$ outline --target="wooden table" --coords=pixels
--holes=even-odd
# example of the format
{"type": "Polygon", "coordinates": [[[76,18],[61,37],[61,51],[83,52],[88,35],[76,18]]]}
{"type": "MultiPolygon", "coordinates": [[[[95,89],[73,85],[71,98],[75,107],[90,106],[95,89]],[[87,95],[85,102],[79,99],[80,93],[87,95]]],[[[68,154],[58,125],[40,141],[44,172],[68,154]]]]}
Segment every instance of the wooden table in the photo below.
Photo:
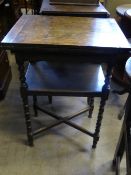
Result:
{"type": "Polygon", "coordinates": [[[118,22],[122,30],[125,34],[127,38],[131,37],[130,27],[127,26],[131,23],[125,18],[125,14],[127,10],[131,9],[131,4],[124,4],[122,5],[121,5],[116,8],[116,12],[118,16],[119,17],[118,22]]]}
{"type": "MultiPolygon", "coordinates": [[[[121,29],[127,38],[131,38],[131,20],[130,20],[131,18],[129,18],[129,13],[127,16],[126,14],[126,10],[127,12],[130,8],[131,10],[131,4],[125,4],[121,5],[116,8],[116,12],[118,16],[118,20],[117,21],[121,29]]],[[[126,58],[123,58],[119,63],[114,70],[113,77],[113,78],[116,82],[124,87],[128,86],[128,81],[125,76],[125,66],[126,58]]]]}
{"type": "Polygon", "coordinates": [[[116,175],[120,175],[120,163],[124,154],[124,150],[126,153],[126,175],[130,175],[131,173],[131,131],[130,133],[131,127],[131,107],[130,109],[131,103],[131,94],[129,91],[129,95],[127,100],[125,113],[123,122],[119,138],[116,148],[116,149],[113,161],[113,166],[116,172],[116,175]]]}
{"type": "Polygon", "coordinates": [[[67,57],[72,60],[74,57],[71,55],[75,55],[75,60],[84,59],[88,61],[97,62],[109,62],[114,65],[118,65],[115,63],[122,60],[128,58],[128,53],[130,49],[130,46],[114,19],[108,18],[93,18],[81,17],[59,16],[39,16],[35,15],[35,16],[27,15],[29,16],[23,15],[13,28],[4,39],[2,43],[3,48],[8,49],[14,51],[15,55],[16,55],[17,63],[23,64],[26,59],[29,60],[45,59],[50,60],[58,60],[67,59],[67,57]]]}
{"type": "MultiPolygon", "coordinates": [[[[12,1],[9,1],[9,5],[7,7],[6,4],[8,2],[4,1],[5,2],[1,1],[0,8],[0,42],[13,25],[15,22],[17,17],[18,17],[16,12],[19,10],[14,8],[13,10],[13,5],[12,1]]],[[[12,74],[11,73],[11,68],[9,64],[7,53],[4,50],[0,49],[0,100],[2,100],[5,96],[8,89],[8,87],[10,83],[12,74]]]]}
{"type": "Polygon", "coordinates": [[[60,15],[67,16],[65,15],[70,16],[81,16],[100,17],[104,18],[105,16],[105,18],[110,16],[110,14],[109,13],[101,3],[99,3],[99,6],[95,6],[91,5],[87,6],[86,4],[86,6],[82,5],[84,6],[76,5],[58,5],[54,4],[54,5],[49,4],[49,0],[43,0],[40,11],[40,14],[47,15],[60,15]]]}
{"type": "MultiPolygon", "coordinates": [[[[104,19],[106,18],[88,18],[80,17],[58,16],[50,16],[28,15],[23,15],[9,32],[3,40],[1,44],[3,48],[21,52],[21,50],[25,50],[25,55],[31,51],[33,56],[35,51],[37,56],[38,52],[46,54],[45,53],[49,56],[47,51],[50,50],[50,56],[53,51],[60,54],[64,50],[72,51],[81,52],[84,54],[91,53],[98,54],[102,54],[111,55],[115,54],[120,57],[122,57],[121,54],[127,54],[130,49],[131,49],[129,44],[127,40],[114,19],[110,18],[104,19]],[[58,50],[59,47],[62,50],[58,50]]],[[[103,59],[106,61],[111,61],[108,57],[103,59]]],[[[110,59],[114,61],[114,58],[110,59]]]]}
{"type": "Polygon", "coordinates": [[[121,130],[118,142],[116,148],[116,150],[114,156],[113,163],[113,167],[114,167],[116,171],[116,175],[120,175],[120,163],[124,154],[124,150],[126,153],[126,175],[130,175],[131,173],[131,57],[127,60],[125,68],[125,73],[129,82],[129,85],[127,89],[128,94],[129,94],[127,99],[125,107],[125,111],[124,118],[121,130]]]}
{"type": "MultiPolygon", "coordinates": [[[[83,62],[99,63],[106,62],[108,66],[105,78],[105,83],[102,88],[102,93],[105,94],[109,94],[109,90],[112,67],[116,62],[124,57],[128,57],[131,49],[125,37],[118,26],[114,19],[108,18],[91,18],[81,17],[59,16],[51,16],[23,15],[19,20],[2,41],[1,46],[2,44],[3,49],[8,49],[14,52],[18,66],[20,75],[21,88],[21,94],[23,101],[26,121],[28,124],[27,131],[28,129],[29,142],[31,146],[33,145],[31,128],[29,116],[30,116],[28,108],[28,101],[26,93],[28,89],[25,76],[25,61],[35,62],[37,61],[44,60],[56,62],[60,62],[66,61],[74,63],[78,62],[79,63],[83,62]]],[[[108,97],[105,95],[101,102],[101,110],[99,110],[99,117],[97,121],[97,129],[99,133],[105,102],[108,97]]],[[[59,87],[56,94],[61,93],[61,89],[59,87]]],[[[96,137],[96,135],[90,134],[90,136],[96,137]]],[[[96,97],[97,93],[93,92],[96,97]]],[[[95,143],[99,140],[96,138],[95,143]]],[[[68,93],[68,86],[66,91],[68,93]]],[[[90,81],[89,84],[90,87],[90,81]]]]}
{"type": "Polygon", "coordinates": [[[123,17],[126,11],[130,9],[131,9],[131,4],[123,4],[119,6],[116,8],[116,10],[117,14],[122,17],[123,17]]]}

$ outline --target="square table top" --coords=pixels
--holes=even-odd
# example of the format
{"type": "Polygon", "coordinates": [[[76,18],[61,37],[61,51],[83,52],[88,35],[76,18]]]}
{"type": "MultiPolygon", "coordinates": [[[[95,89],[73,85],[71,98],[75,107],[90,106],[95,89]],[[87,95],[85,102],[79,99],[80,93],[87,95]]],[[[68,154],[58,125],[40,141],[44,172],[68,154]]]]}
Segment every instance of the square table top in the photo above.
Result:
{"type": "Polygon", "coordinates": [[[23,15],[8,33],[2,41],[1,44],[4,48],[9,49],[25,46],[26,47],[31,47],[35,48],[39,46],[42,48],[49,47],[55,47],[59,48],[63,47],[74,48],[88,48],[86,49],[92,48],[95,50],[96,48],[100,49],[107,48],[117,49],[121,50],[122,49],[126,49],[131,50],[130,46],[128,42],[115,20],[111,18],[94,18],[80,17],[58,16],[51,16],[29,15],[23,15]]]}
{"type": "Polygon", "coordinates": [[[78,16],[83,15],[88,16],[88,15],[92,16],[93,15],[102,15],[109,16],[109,13],[101,3],[98,4],[100,5],[68,5],[62,4],[64,5],[60,4],[51,4],[50,5],[49,0],[43,0],[40,11],[41,14],[47,14],[47,15],[51,14],[55,15],[60,14],[65,14],[63,15],[69,14],[74,15],[72,14],[76,15],[80,15],[78,16]]]}

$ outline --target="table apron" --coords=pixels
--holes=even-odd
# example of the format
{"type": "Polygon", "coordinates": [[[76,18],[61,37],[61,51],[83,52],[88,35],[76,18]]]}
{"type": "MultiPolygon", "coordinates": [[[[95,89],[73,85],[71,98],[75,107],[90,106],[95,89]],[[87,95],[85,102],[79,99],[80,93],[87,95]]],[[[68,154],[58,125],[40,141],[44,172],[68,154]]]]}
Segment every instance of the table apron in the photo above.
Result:
{"type": "Polygon", "coordinates": [[[33,61],[33,62],[45,60],[46,61],[66,61],[75,62],[73,61],[82,62],[101,63],[110,63],[115,64],[120,61],[120,60],[125,59],[129,57],[129,54],[127,53],[120,53],[118,54],[114,53],[107,54],[103,53],[89,53],[85,54],[79,53],[61,53],[45,52],[41,53],[37,52],[33,52],[17,51],[17,52],[15,51],[14,53],[18,59],[25,61],[33,61]]]}

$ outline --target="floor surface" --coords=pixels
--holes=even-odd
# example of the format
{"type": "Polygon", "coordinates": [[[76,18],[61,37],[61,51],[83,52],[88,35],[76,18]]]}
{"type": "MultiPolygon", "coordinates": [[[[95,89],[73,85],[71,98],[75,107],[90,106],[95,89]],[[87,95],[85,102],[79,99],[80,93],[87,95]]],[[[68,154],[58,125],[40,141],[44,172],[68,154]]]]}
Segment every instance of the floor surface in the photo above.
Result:
{"type": "MultiPolygon", "coordinates": [[[[96,149],[94,151],[92,148],[92,138],[64,124],[58,126],[54,128],[49,131],[43,133],[35,139],[35,146],[31,148],[27,145],[27,141],[25,124],[22,103],[19,92],[19,83],[17,67],[15,63],[14,56],[10,55],[10,62],[12,70],[13,77],[7,94],[5,100],[0,103],[0,175],[115,175],[111,167],[116,145],[119,135],[122,120],[118,120],[117,116],[126,99],[127,95],[121,96],[116,95],[111,93],[107,102],[105,109],[104,116],[101,129],[100,138],[96,149]]],[[[40,100],[41,104],[59,114],[66,115],[82,108],[87,105],[86,98],[57,97],[53,97],[53,103],[51,106],[48,102],[48,98],[46,97],[40,100]]],[[[95,126],[97,112],[99,103],[99,99],[95,99],[95,108],[92,119],[88,118],[86,113],[72,120],[80,125],[84,126],[89,129],[93,131],[95,126]]],[[[50,117],[39,112],[40,117],[35,118],[32,110],[31,109],[32,118],[34,125],[34,127],[38,127],[43,124],[45,125],[53,121],[50,117]]],[[[125,175],[125,163],[124,158],[121,165],[121,175],[125,175]]],[[[32,99],[30,99],[30,106],[32,103],[32,99]]]]}

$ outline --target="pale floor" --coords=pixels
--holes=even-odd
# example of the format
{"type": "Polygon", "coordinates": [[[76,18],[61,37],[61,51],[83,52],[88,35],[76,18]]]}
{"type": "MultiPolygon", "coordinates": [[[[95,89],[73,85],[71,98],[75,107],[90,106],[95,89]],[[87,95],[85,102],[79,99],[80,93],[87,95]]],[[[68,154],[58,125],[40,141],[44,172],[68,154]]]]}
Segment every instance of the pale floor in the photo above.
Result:
{"type": "MultiPolygon", "coordinates": [[[[122,122],[117,119],[118,112],[123,105],[126,99],[126,95],[122,96],[111,94],[105,108],[104,116],[101,129],[100,139],[98,143],[97,147],[94,151],[91,147],[92,145],[92,138],[64,124],[58,126],[54,128],[47,132],[45,132],[35,139],[35,146],[31,148],[27,144],[26,132],[24,120],[24,117],[21,99],[19,93],[19,84],[17,68],[13,56],[10,56],[10,61],[12,69],[13,78],[12,80],[5,100],[0,103],[0,175],[115,175],[111,168],[112,161],[122,122]]],[[[80,109],[86,105],[86,98],[84,98],[54,97],[52,106],[48,104],[48,100],[46,96],[43,100],[42,105],[44,105],[48,108],[60,114],[67,115],[67,114],[80,109]]],[[[92,119],[88,118],[86,113],[76,118],[72,120],[81,125],[86,127],[91,130],[93,130],[95,126],[97,110],[98,109],[99,99],[95,99],[95,108],[92,119]]],[[[40,117],[36,118],[33,117],[33,123],[36,123],[35,127],[41,125],[42,123],[46,125],[47,123],[52,122],[52,119],[46,115],[42,115],[39,111],[40,117]]],[[[125,161],[121,165],[121,175],[125,175],[125,161]]],[[[33,116],[33,112],[31,109],[31,113],[33,116]]],[[[32,103],[31,98],[29,103],[32,103]]]]}

